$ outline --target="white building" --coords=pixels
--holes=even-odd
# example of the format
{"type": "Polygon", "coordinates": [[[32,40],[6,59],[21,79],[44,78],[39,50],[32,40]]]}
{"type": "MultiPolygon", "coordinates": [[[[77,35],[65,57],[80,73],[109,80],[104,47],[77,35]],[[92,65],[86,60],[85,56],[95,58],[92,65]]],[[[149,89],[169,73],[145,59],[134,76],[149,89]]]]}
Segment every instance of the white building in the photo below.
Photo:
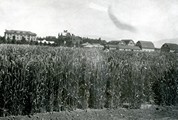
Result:
{"type": "Polygon", "coordinates": [[[13,30],[5,30],[5,31],[4,35],[6,40],[10,39],[11,40],[15,39],[16,40],[21,40],[25,39],[27,41],[36,41],[36,38],[37,34],[29,31],[25,31],[13,30]]]}
{"type": "Polygon", "coordinates": [[[54,44],[56,42],[52,41],[48,41],[44,39],[45,40],[40,41],[39,39],[38,42],[38,43],[47,44],[54,44]]]}
{"type": "Polygon", "coordinates": [[[104,48],[104,46],[100,44],[94,44],[96,43],[92,44],[87,42],[85,43],[84,44],[83,42],[82,47],[87,48],[104,48]]]}

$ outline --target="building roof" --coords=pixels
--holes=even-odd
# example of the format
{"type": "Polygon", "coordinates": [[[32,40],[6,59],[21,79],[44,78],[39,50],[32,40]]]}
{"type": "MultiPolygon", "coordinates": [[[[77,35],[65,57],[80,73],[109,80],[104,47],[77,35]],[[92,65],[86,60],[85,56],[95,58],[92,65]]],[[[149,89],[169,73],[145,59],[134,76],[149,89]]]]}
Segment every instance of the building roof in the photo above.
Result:
{"type": "Polygon", "coordinates": [[[118,48],[121,49],[128,49],[135,50],[139,50],[141,49],[137,46],[129,46],[125,45],[127,46],[123,45],[118,45],[118,48]]]}
{"type": "Polygon", "coordinates": [[[85,47],[93,47],[100,48],[104,48],[104,46],[100,44],[94,44],[96,43],[92,44],[87,42],[85,43],[83,43],[82,46],[85,47]]]}
{"type": "Polygon", "coordinates": [[[150,49],[155,49],[154,44],[150,41],[138,41],[136,45],[139,43],[140,43],[141,47],[140,45],[141,48],[150,49]]]}
{"type": "Polygon", "coordinates": [[[80,45],[85,46],[91,45],[91,44],[87,42],[80,45]]]}
{"type": "Polygon", "coordinates": [[[124,43],[127,45],[128,45],[130,41],[131,42],[132,40],[133,44],[135,42],[131,39],[124,39],[120,41],[126,42],[124,43]]]}
{"type": "Polygon", "coordinates": [[[12,34],[26,35],[32,35],[36,36],[37,34],[30,31],[26,31],[14,30],[6,30],[5,33],[12,34]]]}
{"type": "Polygon", "coordinates": [[[116,45],[120,43],[122,41],[116,40],[111,40],[113,41],[109,41],[108,44],[111,45],[116,45]]]}
{"type": "Polygon", "coordinates": [[[95,47],[100,48],[104,48],[104,46],[100,44],[92,44],[94,48],[95,47]]]}
{"type": "Polygon", "coordinates": [[[166,43],[162,45],[162,47],[166,45],[171,49],[169,50],[176,50],[177,51],[178,49],[178,45],[176,44],[170,43],[166,43]]]}

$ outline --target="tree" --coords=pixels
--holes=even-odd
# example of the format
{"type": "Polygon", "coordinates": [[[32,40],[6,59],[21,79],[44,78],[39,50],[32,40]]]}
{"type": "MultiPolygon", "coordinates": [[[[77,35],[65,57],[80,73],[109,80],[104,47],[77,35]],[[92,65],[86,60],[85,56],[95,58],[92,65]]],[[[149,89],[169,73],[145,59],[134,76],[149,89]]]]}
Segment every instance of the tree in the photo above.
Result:
{"type": "Polygon", "coordinates": [[[15,36],[13,36],[13,38],[11,42],[13,44],[17,43],[16,42],[15,36]]]}
{"type": "Polygon", "coordinates": [[[6,41],[5,37],[2,37],[2,42],[5,43],[6,43],[6,41]]]}
{"type": "Polygon", "coordinates": [[[27,42],[25,38],[26,37],[22,37],[21,43],[24,44],[28,43],[27,42]]]}
{"type": "Polygon", "coordinates": [[[38,45],[38,41],[35,41],[35,45],[38,45]]]}
{"type": "Polygon", "coordinates": [[[35,44],[34,43],[31,39],[29,44],[31,45],[35,44]]]}
{"type": "Polygon", "coordinates": [[[7,42],[9,45],[11,41],[9,37],[7,37],[7,42]]]}
{"type": "Polygon", "coordinates": [[[0,36],[0,43],[6,43],[5,37],[0,36]]]}

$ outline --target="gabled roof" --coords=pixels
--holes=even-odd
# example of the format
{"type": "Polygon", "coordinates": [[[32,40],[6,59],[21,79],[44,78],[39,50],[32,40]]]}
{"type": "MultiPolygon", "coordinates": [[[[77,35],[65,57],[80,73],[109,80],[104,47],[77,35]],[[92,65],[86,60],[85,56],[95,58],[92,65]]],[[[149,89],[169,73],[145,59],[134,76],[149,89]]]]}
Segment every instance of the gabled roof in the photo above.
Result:
{"type": "Polygon", "coordinates": [[[169,43],[165,43],[165,45],[164,43],[162,47],[166,45],[171,49],[169,50],[176,50],[177,51],[178,49],[178,45],[177,44],[169,43]]]}
{"type": "Polygon", "coordinates": [[[154,44],[150,41],[139,41],[135,44],[138,46],[138,42],[141,46],[141,48],[150,49],[155,49],[154,44]]]}
{"type": "Polygon", "coordinates": [[[85,43],[83,43],[82,46],[85,47],[90,47],[103,48],[104,46],[100,44],[97,44],[93,43],[95,44],[91,44],[87,42],[85,43]]]}
{"type": "Polygon", "coordinates": [[[6,30],[5,33],[12,34],[26,35],[32,35],[36,36],[37,34],[30,31],[26,31],[14,30],[6,30]]]}
{"type": "Polygon", "coordinates": [[[92,44],[93,47],[99,47],[97,48],[101,47],[99,48],[104,48],[104,46],[100,44],[92,44]]]}
{"type": "Polygon", "coordinates": [[[83,43],[82,46],[92,45],[90,43],[86,42],[87,43],[83,43]]]}
{"type": "Polygon", "coordinates": [[[133,42],[133,43],[135,42],[131,39],[124,39],[120,41],[126,42],[124,43],[127,45],[130,43],[128,42],[133,42]]]}

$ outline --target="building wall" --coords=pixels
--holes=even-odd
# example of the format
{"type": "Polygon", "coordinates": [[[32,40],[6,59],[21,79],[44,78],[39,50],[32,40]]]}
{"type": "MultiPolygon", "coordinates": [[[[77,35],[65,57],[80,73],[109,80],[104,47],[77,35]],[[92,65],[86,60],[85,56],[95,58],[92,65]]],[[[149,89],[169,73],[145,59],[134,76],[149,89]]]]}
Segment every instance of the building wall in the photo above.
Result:
{"type": "Polygon", "coordinates": [[[126,45],[124,41],[120,41],[119,44],[120,45],[126,45]]]}
{"type": "Polygon", "coordinates": [[[118,48],[110,47],[112,48],[108,48],[111,50],[116,50],[118,48]]]}
{"type": "Polygon", "coordinates": [[[142,51],[145,51],[152,52],[156,50],[152,49],[148,49],[142,48],[142,51]]]}
{"type": "Polygon", "coordinates": [[[14,36],[15,38],[15,40],[22,40],[23,36],[25,39],[25,40],[29,41],[33,40],[31,41],[36,41],[36,36],[34,35],[26,35],[28,34],[24,35],[20,34],[9,33],[5,33],[5,37],[6,41],[9,37],[10,40],[12,40],[14,36]]]}
{"type": "Polygon", "coordinates": [[[168,44],[167,46],[166,44],[161,47],[161,52],[170,52],[170,47],[169,49],[168,44]]]}
{"type": "Polygon", "coordinates": [[[137,46],[141,49],[142,49],[142,46],[140,42],[137,42],[136,45],[137,46]]]}

